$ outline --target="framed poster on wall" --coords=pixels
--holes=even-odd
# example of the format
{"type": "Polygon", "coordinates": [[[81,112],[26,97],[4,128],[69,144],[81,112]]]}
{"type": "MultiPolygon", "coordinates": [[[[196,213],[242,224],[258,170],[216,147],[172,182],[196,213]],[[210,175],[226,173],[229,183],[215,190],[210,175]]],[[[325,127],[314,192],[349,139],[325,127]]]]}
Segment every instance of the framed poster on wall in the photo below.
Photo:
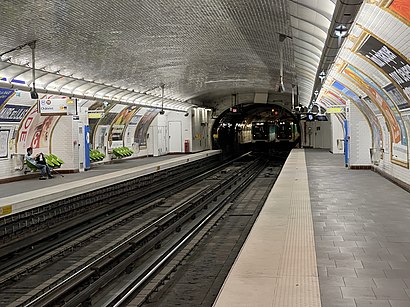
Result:
{"type": "Polygon", "coordinates": [[[9,129],[1,129],[0,127],[0,158],[8,158],[8,143],[10,131],[9,129]]]}

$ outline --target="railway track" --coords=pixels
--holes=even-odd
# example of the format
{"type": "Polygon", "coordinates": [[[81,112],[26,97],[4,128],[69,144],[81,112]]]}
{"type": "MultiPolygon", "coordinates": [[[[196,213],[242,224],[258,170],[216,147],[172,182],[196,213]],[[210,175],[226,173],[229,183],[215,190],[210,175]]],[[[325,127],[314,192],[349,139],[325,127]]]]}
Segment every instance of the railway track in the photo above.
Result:
{"type": "MultiPolygon", "coordinates": [[[[160,269],[161,265],[152,263],[152,252],[157,252],[166,245],[177,252],[190,238],[195,236],[206,221],[214,219],[229,208],[229,200],[255,175],[255,171],[261,167],[257,161],[239,163],[227,167],[216,174],[170,197],[153,200],[137,208],[78,237],[74,240],[43,254],[38,258],[27,260],[17,269],[13,269],[3,275],[0,281],[2,288],[0,292],[2,305],[17,306],[50,306],[54,305],[75,306],[82,304],[92,303],[94,298],[99,296],[102,289],[108,289],[107,284],[136,270],[145,274],[153,268],[160,269]],[[147,268],[141,261],[148,257],[150,264],[147,268]],[[217,208],[226,208],[218,213],[217,208]],[[179,238],[183,233],[186,238],[179,238]]],[[[149,277],[139,277],[140,285],[145,284],[149,277]]],[[[163,264],[169,261],[170,256],[158,260],[163,264]]],[[[119,296],[124,297],[123,293],[119,296]]]]}

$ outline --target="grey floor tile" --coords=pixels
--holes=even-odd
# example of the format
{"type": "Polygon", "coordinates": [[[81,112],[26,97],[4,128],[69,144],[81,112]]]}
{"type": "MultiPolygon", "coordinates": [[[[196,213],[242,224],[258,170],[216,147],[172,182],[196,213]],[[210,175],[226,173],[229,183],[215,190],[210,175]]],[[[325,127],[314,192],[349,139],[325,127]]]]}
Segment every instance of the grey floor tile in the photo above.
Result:
{"type": "Polygon", "coordinates": [[[403,262],[407,261],[406,257],[404,255],[400,254],[401,255],[384,254],[380,254],[378,255],[382,260],[389,261],[403,261],[403,262]]]}
{"type": "Polygon", "coordinates": [[[328,298],[336,298],[334,299],[340,298],[341,300],[342,296],[341,287],[337,286],[333,286],[323,285],[324,286],[320,287],[320,293],[321,297],[328,298]]]}
{"type": "Polygon", "coordinates": [[[360,236],[358,235],[354,236],[350,235],[344,235],[342,236],[344,241],[357,241],[357,246],[358,244],[358,242],[366,243],[366,240],[364,236],[360,236]]]}
{"type": "Polygon", "coordinates": [[[404,289],[391,287],[387,288],[383,287],[384,288],[373,288],[373,290],[375,294],[378,299],[405,300],[409,298],[406,293],[404,289]]]}
{"type": "Polygon", "coordinates": [[[327,275],[330,276],[351,277],[357,277],[357,275],[355,269],[351,268],[328,268],[327,271],[327,275]]]}
{"type": "Polygon", "coordinates": [[[366,253],[364,249],[364,248],[359,247],[355,246],[357,247],[339,247],[340,252],[347,253],[354,253],[358,254],[362,253],[364,254],[366,253]]]}
{"type": "Polygon", "coordinates": [[[351,306],[375,306],[410,307],[410,267],[406,265],[410,262],[410,206],[408,193],[372,171],[354,171],[344,168],[342,156],[332,155],[325,151],[306,150],[307,165],[315,234],[316,250],[319,268],[319,288],[327,287],[322,300],[322,307],[351,306]],[[339,286],[344,299],[337,299],[331,296],[338,296],[339,286]]]}
{"type": "Polygon", "coordinates": [[[388,288],[388,287],[400,289],[401,288],[407,288],[407,287],[404,280],[400,279],[382,278],[374,278],[373,281],[375,282],[376,286],[377,287],[384,288],[388,288]]]}
{"type": "Polygon", "coordinates": [[[380,242],[378,241],[358,241],[356,242],[358,247],[363,247],[378,248],[382,247],[380,242]]]}
{"type": "Polygon", "coordinates": [[[367,269],[390,269],[391,267],[388,261],[374,261],[362,260],[363,267],[367,269]]]}
{"type": "Polygon", "coordinates": [[[359,299],[355,299],[356,305],[358,307],[391,307],[391,306],[388,300],[377,300],[359,299]]]}
{"type": "Polygon", "coordinates": [[[355,303],[354,299],[344,299],[326,298],[321,298],[321,307],[356,307],[356,303],[355,303]]]}
{"type": "Polygon", "coordinates": [[[356,241],[338,241],[334,242],[334,244],[336,247],[358,247],[356,243],[356,241]]]}
{"type": "Polygon", "coordinates": [[[356,270],[355,268],[358,277],[363,277],[378,278],[382,278],[386,277],[385,271],[381,268],[382,269],[371,269],[363,268],[365,269],[358,268],[356,270]]]}
{"type": "Polygon", "coordinates": [[[325,259],[317,259],[317,266],[320,267],[331,267],[335,268],[336,266],[335,260],[325,259]]]}
{"type": "Polygon", "coordinates": [[[360,278],[348,277],[343,278],[346,287],[375,287],[376,285],[372,278],[360,278]]]}
{"type": "Polygon", "coordinates": [[[410,270],[396,269],[392,269],[390,270],[385,270],[386,277],[389,278],[400,278],[404,279],[405,278],[409,278],[410,276],[410,270]]]}
{"type": "Polygon", "coordinates": [[[371,287],[342,287],[341,289],[343,297],[344,298],[352,298],[357,299],[361,298],[372,299],[376,299],[376,297],[371,287]]]}
{"type": "Polygon", "coordinates": [[[353,254],[355,259],[355,260],[366,261],[370,262],[373,261],[381,261],[382,259],[376,254],[377,255],[361,254],[353,254]]]}
{"type": "Polygon", "coordinates": [[[316,247],[335,247],[334,242],[332,241],[316,241],[315,244],[316,247]]]}
{"type": "Polygon", "coordinates": [[[388,262],[392,269],[410,269],[410,263],[406,261],[407,262],[401,261],[388,261],[388,262]]]}
{"type": "Polygon", "coordinates": [[[355,260],[355,258],[353,254],[351,253],[332,252],[331,252],[328,254],[329,259],[340,260],[355,260]]]}
{"type": "Polygon", "coordinates": [[[345,267],[346,268],[363,268],[363,265],[361,261],[357,260],[335,260],[336,264],[336,267],[341,268],[345,267]]]}
{"type": "Polygon", "coordinates": [[[390,305],[393,307],[410,307],[410,300],[389,300],[390,305]]]}
{"type": "Polygon", "coordinates": [[[324,235],[320,236],[320,238],[322,241],[343,241],[343,237],[342,236],[338,236],[334,235],[335,236],[329,235],[324,235]]]}
{"type": "Polygon", "coordinates": [[[320,276],[319,279],[319,283],[323,285],[330,286],[344,287],[345,285],[343,278],[338,276],[320,276]]]}

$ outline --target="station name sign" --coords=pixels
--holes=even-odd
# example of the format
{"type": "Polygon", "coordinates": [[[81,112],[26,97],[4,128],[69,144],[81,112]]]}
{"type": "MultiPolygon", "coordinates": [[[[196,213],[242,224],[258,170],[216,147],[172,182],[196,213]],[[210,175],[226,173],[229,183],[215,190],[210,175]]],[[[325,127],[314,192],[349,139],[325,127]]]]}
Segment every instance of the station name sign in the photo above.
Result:
{"type": "Polygon", "coordinates": [[[64,115],[77,115],[77,104],[75,99],[39,99],[38,102],[38,110],[41,115],[57,116],[64,115]]]}

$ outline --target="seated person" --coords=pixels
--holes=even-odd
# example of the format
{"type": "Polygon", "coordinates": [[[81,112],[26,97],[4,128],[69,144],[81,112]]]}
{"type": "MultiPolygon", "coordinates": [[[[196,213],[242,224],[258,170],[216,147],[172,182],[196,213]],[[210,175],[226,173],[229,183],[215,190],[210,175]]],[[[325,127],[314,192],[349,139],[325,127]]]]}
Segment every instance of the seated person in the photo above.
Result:
{"type": "Polygon", "coordinates": [[[32,156],[33,151],[31,147],[27,148],[27,153],[25,157],[25,158],[29,163],[33,165],[38,169],[39,169],[41,175],[39,179],[41,180],[45,180],[47,175],[49,179],[50,178],[53,178],[50,167],[48,166],[45,160],[43,153],[40,153],[33,157],[32,156]]]}

